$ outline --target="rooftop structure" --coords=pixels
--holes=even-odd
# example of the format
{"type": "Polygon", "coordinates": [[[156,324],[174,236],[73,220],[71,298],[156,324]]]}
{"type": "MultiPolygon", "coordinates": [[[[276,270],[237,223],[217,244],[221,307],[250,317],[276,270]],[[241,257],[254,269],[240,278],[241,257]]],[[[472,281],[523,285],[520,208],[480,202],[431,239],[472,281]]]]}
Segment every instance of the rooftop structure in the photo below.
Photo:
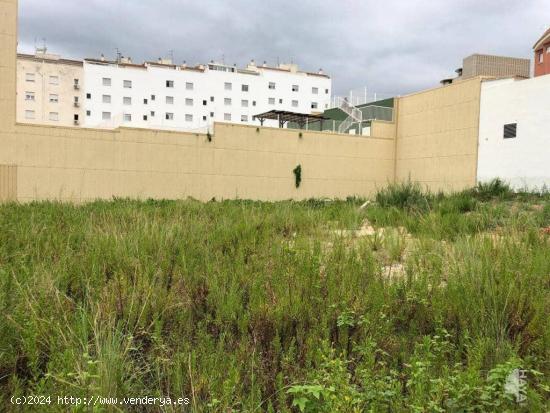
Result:
{"type": "Polygon", "coordinates": [[[480,54],[473,54],[463,59],[463,66],[455,71],[458,77],[453,78],[448,78],[441,80],[441,84],[446,85],[461,80],[469,79],[474,77],[481,76],[497,78],[506,78],[510,77],[525,78],[530,78],[530,59],[480,54]]]}

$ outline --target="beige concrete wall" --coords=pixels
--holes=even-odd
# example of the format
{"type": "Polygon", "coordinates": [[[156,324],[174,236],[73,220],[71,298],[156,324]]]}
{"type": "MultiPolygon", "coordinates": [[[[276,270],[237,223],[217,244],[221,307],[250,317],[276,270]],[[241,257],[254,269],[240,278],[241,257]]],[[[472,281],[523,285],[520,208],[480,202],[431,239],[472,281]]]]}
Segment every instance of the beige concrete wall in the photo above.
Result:
{"type": "Polygon", "coordinates": [[[434,191],[452,191],[474,186],[476,181],[477,156],[481,78],[474,78],[462,82],[402,97],[397,100],[397,131],[395,176],[397,181],[405,181],[409,178],[434,191]]]}
{"type": "Polygon", "coordinates": [[[382,121],[376,120],[371,122],[371,127],[370,132],[372,136],[381,137],[391,138],[395,138],[396,134],[396,122],[382,121]]]}
{"type": "Polygon", "coordinates": [[[0,141],[14,129],[15,111],[16,77],[16,44],[17,4],[17,0],[0,0],[0,141]]]}
{"type": "Polygon", "coordinates": [[[73,126],[74,115],[78,115],[80,123],[84,121],[83,113],[84,99],[83,69],[83,65],[63,63],[63,60],[55,60],[37,59],[32,57],[18,56],[17,61],[17,122],[66,126],[73,126]],[[35,119],[27,119],[25,115],[27,110],[34,111],[35,119]],[[27,73],[34,73],[34,81],[28,81],[26,77],[27,73]],[[56,76],[59,84],[52,84],[49,76],[56,76]],[[27,100],[26,96],[28,92],[34,93],[34,100],[27,100]],[[57,95],[58,102],[50,102],[50,95],[57,95]],[[79,79],[79,89],[74,89],[74,79],[79,79]],[[50,114],[58,114],[57,120],[51,119],[50,114]],[[78,97],[79,107],[74,106],[75,97],[78,97]]]}
{"type": "Polygon", "coordinates": [[[15,201],[17,198],[17,167],[13,165],[0,165],[0,202],[9,201],[15,201]]]}
{"type": "Polygon", "coordinates": [[[114,131],[23,125],[18,125],[15,134],[2,144],[0,162],[9,162],[18,165],[17,184],[19,201],[52,199],[84,201],[115,196],[138,198],[182,198],[190,196],[201,200],[238,198],[267,200],[300,199],[315,197],[344,198],[351,195],[370,196],[375,190],[392,179],[393,172],[394,144],[393,139],[358,137],[325,133],[302,132],[301,139],[298,131],[225,124],[216,124],[211,142],[206,135],[197,134],[122,128],[114,131]],[[300,163],[302,169],[302,185],[296,189],[292,170],[300,163]]]}

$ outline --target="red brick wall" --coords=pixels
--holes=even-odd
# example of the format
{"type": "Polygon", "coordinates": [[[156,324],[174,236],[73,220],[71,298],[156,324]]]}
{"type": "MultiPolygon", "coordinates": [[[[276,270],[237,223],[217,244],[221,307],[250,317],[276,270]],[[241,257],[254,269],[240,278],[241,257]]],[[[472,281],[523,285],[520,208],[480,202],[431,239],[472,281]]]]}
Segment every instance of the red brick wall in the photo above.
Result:
{"type": "Polygon", "coordinates": [[[547,74],[550,74],[550,53],[546,52],[550,49],[550,42],[546,43],[540,48],[535,51],[534,72],[534,77],[539,76],[547,74]],[[539,64],[539,56],[542,52],[543,58],[543,62],[539,64]]]}

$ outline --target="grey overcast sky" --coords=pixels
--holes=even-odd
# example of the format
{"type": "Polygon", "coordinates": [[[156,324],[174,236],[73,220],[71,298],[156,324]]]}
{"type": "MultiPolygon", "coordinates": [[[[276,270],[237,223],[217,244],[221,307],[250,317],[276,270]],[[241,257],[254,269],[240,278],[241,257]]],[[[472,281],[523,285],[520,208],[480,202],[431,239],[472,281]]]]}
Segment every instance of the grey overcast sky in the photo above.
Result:
{"type": "Polygon", "coordinates": [[[177,64],[185,61],[189,64],[225,59],[225,63],[243,66],[251,59],[273,65],[278,62],[294,61],[303,70],[315,71],[321,68],[332,77],[334,92],[340,94],[367,86],[369,90],[384,94],[404,94],[436,85],[443,78],[452,76],[455,69],[461,66],[462,58],[473,53],[483,53],[531,58],[533,44],[550,24],[550,0],[267,0],[20,0],[19,52],[30,52],[45,39],[50,52],[73,58],[98,57],[102,52],[107,57],[114,57],[116,48],[135,61],[149,60],[168,55],[171,49],[177,64]]]}

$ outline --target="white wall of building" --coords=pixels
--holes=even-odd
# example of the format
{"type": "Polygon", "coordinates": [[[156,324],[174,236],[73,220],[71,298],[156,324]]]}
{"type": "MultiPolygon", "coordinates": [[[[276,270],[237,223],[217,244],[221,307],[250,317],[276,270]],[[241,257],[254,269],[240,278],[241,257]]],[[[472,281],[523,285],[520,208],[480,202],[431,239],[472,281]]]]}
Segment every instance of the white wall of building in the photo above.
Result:
{"type": "MultiPolygon", "coordinates": [[[[209,65],[202,71],[177,66],[149,64],[144,67],[139,65],[123,65],[85,61],[84,68],[86,88],[84,127],[115,127],[120,126],[204,131],[215,121],[260,125],[259,121],[253,120],[253,116],[274,109],[304,113],[321,112],[329,107],[331,93],[331,79],[327,76],[295,71],[249,66],[250,70],[230,72],[208,69],[209,65]],[[132,81],[132,88],[124,88],[124,80],[132,81]],[[105,120],[102,113],[111,113],[111,120],[105,120]],[[166,119],[166,113],[173,113],[173,120],[166,119]],[[103,95],[111,97],[109,104],[103,100],[103,95]],[[108,87],[103,84],[104,78],[111,80],[108,87]],[[131,98],[131,104],[125,104],[124,97],[131,98]],[[167,87],[166,81],[173,81],[173,87],[167,87]],[[275,89],[269,89],[270,82],[275,83],[275,89]],[[298,91],[292,91],[293,84],[298,86],[298,91]],[[311,109],[314,101],[318,109],[311,109]]],[[[266,121],[265,126],[277,126],[277,121],[266,121]]]]}
{"type": "Polygon", "coordinates": [[[483,82],[481,94],[479,137],[478,168],[477,176],[478,182],[484,182],[496,178],[501,178],[517,189],[539,190],[545,187],[550,188],[550,75],[523,80],[507,79],[483,82]],[[503,139],[504,124],[517,123],[517,136],[513,138],[503,139]]]}

